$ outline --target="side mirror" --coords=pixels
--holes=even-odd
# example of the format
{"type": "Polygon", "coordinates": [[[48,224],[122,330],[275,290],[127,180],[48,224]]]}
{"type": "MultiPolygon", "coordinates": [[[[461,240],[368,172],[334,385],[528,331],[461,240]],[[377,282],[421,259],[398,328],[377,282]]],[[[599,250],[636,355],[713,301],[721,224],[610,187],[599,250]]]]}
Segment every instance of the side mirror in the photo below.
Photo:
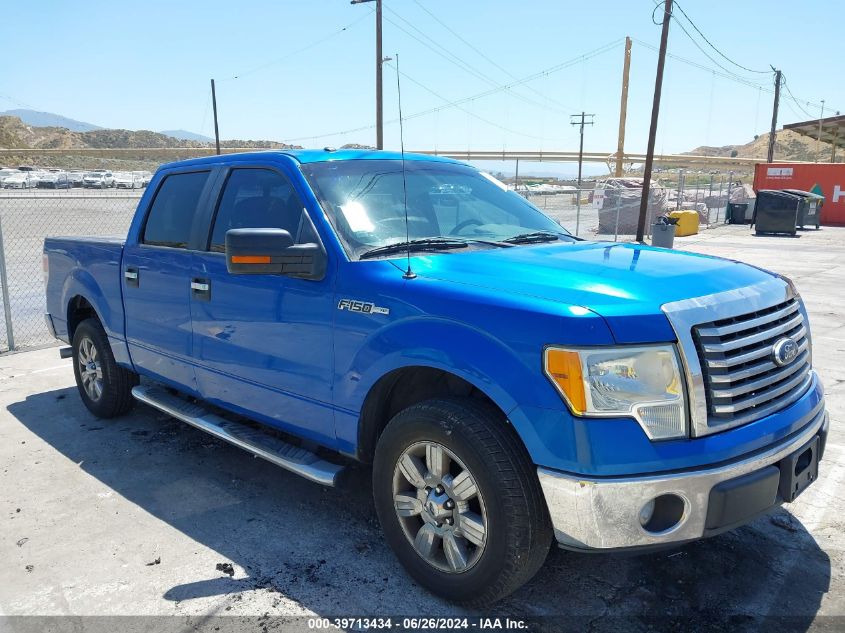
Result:
{"type": "Polygon", "coordinates": [[[288,231],[275,228],[245,228],[227,230],[225,241],[225,251],[228,273],[233,274],[274,274],[313,280],[321,280],[325,275],[327,257],[323,247],[317,243],[296,244],[288,231]]]}

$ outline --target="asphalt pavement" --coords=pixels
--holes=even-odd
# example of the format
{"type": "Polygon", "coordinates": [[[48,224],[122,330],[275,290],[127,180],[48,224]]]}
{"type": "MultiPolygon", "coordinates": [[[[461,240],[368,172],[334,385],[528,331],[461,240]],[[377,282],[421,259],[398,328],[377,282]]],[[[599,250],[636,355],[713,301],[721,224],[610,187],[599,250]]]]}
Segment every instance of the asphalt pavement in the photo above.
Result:
{"type": "MultiPolygon", "coordinates": [[[[371,498],[368,469],[357,470],[348,488],[326,490],[144,406],[115,421],[97,420],[80,404],[69,360],[60,360],[56,348],[0,356],[0,615],[173,615],[203,618],[221,616],[271,627],[277,615],[463,615],[471,613],[437,598],[412,583],[382,540],[371,498]]],[[[575,554],[554,549],[540,573],[513,596],[484,611],[484,615],[533,619],[535,629],[648,630],[652,627],[685,630],[842,630],[845,626],[845,433],[840,425],[845,413],[845,227],[802,232],[798,238],[754,237],[746,227],[721,227],[676,242],[678,248],[739,259],[792,276],[805,299],[813,328],[814,363],[825,385],[832,428],[819,478],[796,502],[731,533],[663,552],[634,555],[575,554]]]]}

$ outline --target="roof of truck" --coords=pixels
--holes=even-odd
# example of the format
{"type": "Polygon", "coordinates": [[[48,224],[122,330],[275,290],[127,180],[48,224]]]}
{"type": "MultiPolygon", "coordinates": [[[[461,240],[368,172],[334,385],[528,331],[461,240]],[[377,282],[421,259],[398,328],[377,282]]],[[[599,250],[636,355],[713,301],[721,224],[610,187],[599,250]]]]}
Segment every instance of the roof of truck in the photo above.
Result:
{"type": "MultiPolygon", "coordinates": [[[[198,165],[223,162],[241,162],[264,158],[270,155],[283,155],[291,158],[302,164],[318,162],[349,160],[401,160],[402,156],[400,152],[369,149],[291,149],[225,153],[219,156],[215,155],[173,162],[163,165],[162,168],[191,165],[198,165]]],[[[445,157],[425,154],[405,153],[405,160],[440,162],[463,164],[458,161],[445,157]]]]}

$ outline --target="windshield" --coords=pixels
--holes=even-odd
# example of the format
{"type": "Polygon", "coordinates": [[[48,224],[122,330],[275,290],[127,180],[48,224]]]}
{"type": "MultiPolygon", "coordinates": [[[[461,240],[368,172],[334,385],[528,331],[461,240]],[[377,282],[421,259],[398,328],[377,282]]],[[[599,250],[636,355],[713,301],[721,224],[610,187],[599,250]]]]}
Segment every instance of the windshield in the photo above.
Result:
{"type": "Polygon", "coordinates": [[[500,242],[529,233],[550,233],[552,239],[574,240],[564,229],[519,195],[507,189],[495,179],[473,168],[458,164],[433,161],[406,161],[405,175],[408,205],[408,230],[406,235],[402,164],[400,160],[346,160],[302,164],[302,170],[340,237],[349,255],[356,259],[374,248],[428,238],[445,237],[454,240],[500,242]]]}

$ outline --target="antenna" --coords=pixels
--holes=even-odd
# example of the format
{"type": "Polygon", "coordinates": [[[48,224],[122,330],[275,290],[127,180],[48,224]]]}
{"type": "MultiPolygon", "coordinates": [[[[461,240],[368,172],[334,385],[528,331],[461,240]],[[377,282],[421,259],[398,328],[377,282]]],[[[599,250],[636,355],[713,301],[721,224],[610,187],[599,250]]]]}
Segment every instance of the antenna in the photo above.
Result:
{"type": "Polygon", "coordinates": [[[401,104],[401,92],[399,62],[398,52],[395,56],[395,63],[397,83],[398,106],[400,133],[400,147],[402,170],[403,194],[403,198],[406,232],[407,256],[407,268],[402,277],[407,280],[413,279],[417,276],[412,271],[410,262],[411,252],[409,232],[408,212],[407,203],[407,189],[404,147],[403,124],[403,120],[401,104]]]}

